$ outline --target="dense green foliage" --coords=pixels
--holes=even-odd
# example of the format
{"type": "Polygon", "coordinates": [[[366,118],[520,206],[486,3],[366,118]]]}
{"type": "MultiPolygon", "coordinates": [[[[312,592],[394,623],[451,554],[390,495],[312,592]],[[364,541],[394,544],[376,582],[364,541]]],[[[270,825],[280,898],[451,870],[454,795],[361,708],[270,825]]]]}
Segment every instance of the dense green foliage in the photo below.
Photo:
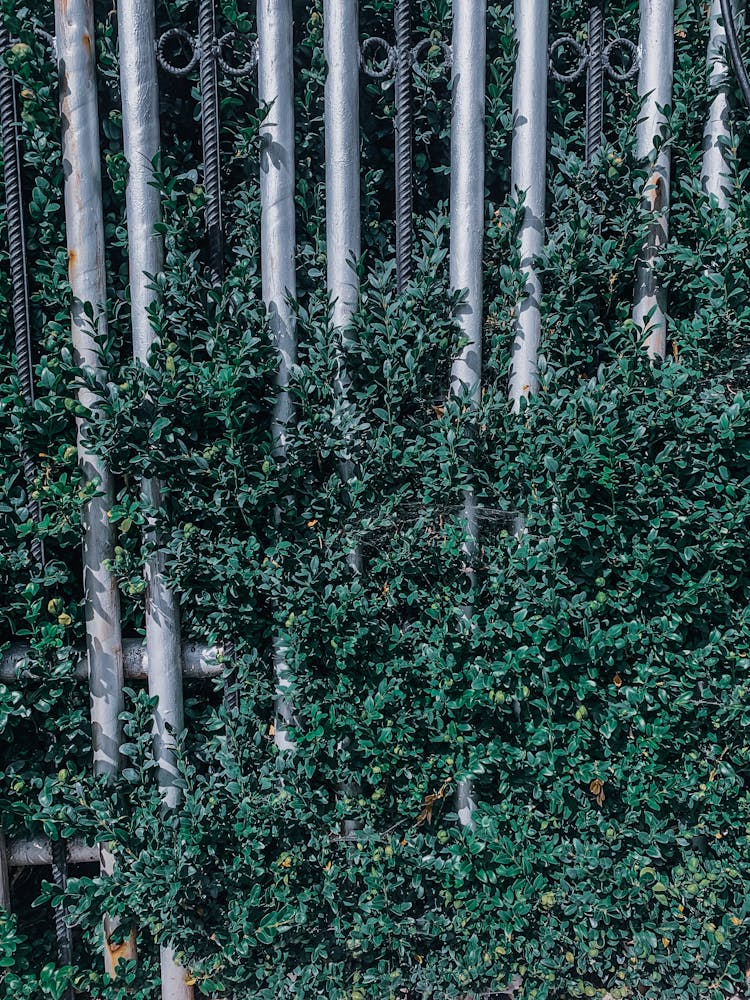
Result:
{"type": "MultiPolygon", "coordinates": [[[[235,642],[241,691],[240,714],[228,719],[219,692],[188,684],[181,758],[185,803],[173,817],[159,814],[146,690],[129,690],[122,778],[109,788],[91,778],[87,696],[72,676],[83,636],[78,546],[82,503],[75,458],[75,380],[69,336],[56,74],[32,25],[49,27],[47,4],[2,2],[20,43],[8,57],[21,81],[38,402],[26,408],[14,373],[4,223],[0,238],[0,480],[0,639],[29,641],[41,684],[0,689],[0,824],[8,834],[78,835],[111,843],[119,862],[114,878],[75,869],[65,899],[78,930],[74,969],[56,969],[47,902],[58,898],[42,872],[15,875],[16,918],[0,917],[0,998],[60,997],[69,977],[84,996],[149,1000],[159,995],[153,940],[172,940],[205,997],[346,999],[480,997],[521,975],[524,999],[643,995],[661,1000],[714,997],[743,983],[750,960],[750,746],[748,515],[750,222],[744,115],[737,116],[737,193],[724,216],[700,192],[700,154],[707,99],[705,4],[678,0],[677,71],[669,137],[674,162],[672,241],[660,266],[671,304],[669,360],[650,366],[630,320],[634,264],[646,225],[637,200],[647,166],[634,161],[635,88],[609,88],[606,144],[592,170],[582,164],[583,92],[551,83],[548,229],[541,390],[518,418],[505,397],[518,290],[517,208],[509,199],[513,35],[510,3],[491,4],[489,23],[485,387],[478,418],[446,399],[450,359],[458,347],[447,275],[448,88],[444,80],[418,78],[416,277],[404,296],[393,291],[392,88],[363,82],[363,291],[348,358],[351,387],[345,404],[333,391],[339,347],[325,294],[322,1],[296,2],[299,362],[292,381],[298,415],[286,463],[274,460],[269,432],[275,361],[260,300],[258,156],[254,85],[225,79],[222,102],[228,277],[217,293],[206,271],[196,78],[164,88],[162,174],[166,258],[156,325],[161,341],[147,369],[130,360],[116,21],[109,4],[97,5],[110,328],[105,354],[109,375],[95,441],[117,475],[117,557],[127,635],[143,631],[140,474],[159,474],[168,500],[158,515],[187,638],[235,642]],[[280,755],[272,744],[274,637],[289,647],[298,751],[280,755]],[[139,966],[109,985],[101,974],[101,913],[108,911],[139,930],[139,966]],[[483,505],[481,563],[469,621],[460,498],[471,485],[483,505]],[[40,529],[31,524],[19,453],[24,438],[39,456],[40,529]],[[475,831],[457,825],[455,785],[470,775],[478,796],[475,831]],[[28,539],[39,529],[50,559],[43,576],[33,564],[28,539]],[[365,570],[354,577],[347,557],[358,546],[365,570]],[[345,819],[360,825],[354,840],[340,835],[345,819]],[[527,527],[519,538],[511,528],[519,512],[527,527]],[[343,485],[342,460],[358,471],[343,485]]],[[[448,0],[419,3],[417,37],[451,32],[448,0]]],[[[555,0],[553,30],[583,31],[587,5],[580,0],[555,0]]],[[[612,0],[607,29],[636,38],[637,2],[612,0]]],[[[363,2],[362,33],[390,34],[391,2],[363,2]]],[[[161,26],[195,18],[194,3],[159,2],[161,26]]],[[[224,20],[252,33],[253,18],[234,2],[224,5],[224,20]]]]}

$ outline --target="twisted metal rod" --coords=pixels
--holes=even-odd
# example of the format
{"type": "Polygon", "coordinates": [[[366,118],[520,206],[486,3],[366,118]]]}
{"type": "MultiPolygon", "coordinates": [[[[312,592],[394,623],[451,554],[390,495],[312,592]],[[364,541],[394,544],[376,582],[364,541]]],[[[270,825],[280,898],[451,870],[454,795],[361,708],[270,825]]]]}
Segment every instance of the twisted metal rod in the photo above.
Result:
{"type": "Polygon", "coordinates": [[[198,19],[200,89],[201,97],[201,120],[206,198],[205,222],[209,243],[210,265],[214,284],[220,284],[224,276],[223,254],[224,250],[220,166],[220,127],[218,73],[218,43],[216,33],[216,16],[214,0],[200,0],[198,19]]]}
{"type": "MultiPolygon", "coordinates": [[[[26,241],[23,212],[22,177],[15,81],[4,57],[10,48],[11,40],[7,25],[3,21],[0,25],[0,53],[3,57],[0,63],[0,130],[2,142],[9,258],[11,278],[11,309],[13,321],[17,371],[26,405],[32,406],[35,400],[26,241]]],[[[65,907],[57,906],[53,911],[60,964],[70,965],[72,961],[73,941],[72,930],[67,924],[65,907]]],[[[37,467],[25,445],[21,454],[28,495],[28,507],[34,521],[38,524],[41,518],[41,505],[31,497],[37,467]]],[[[59,840],[54,844],[52,874],[53,882],[64,891],[67,885],[67,851],[65,841],[59,840]]],[[[41,539],[35,536],[31,542],[32,558],[42,572],[45,565],[45,551],[41,539]]],[[[68,988],[66,996],[72,997],[72,988],[68,988]]]]}
{"type": "MultiPolygon", "coordinates": [[[[29,406],[33,406],[35,395],[33,376],[32,343],[26,243],[23,213],[21,159],[15,84],[11,70],[3,60],[11,45],[10,33],[3,21],[0,25],[0,52],[3,58],[0,62],[0,132],[2,142],[9,258],[11,278],[11,309],[15,340],[16,368],[25,402],[29,406]]],[[[28,506],[32,518],[37,525],[41,518],[41,506],[31,495],[37,470],[36,463],[25,446],[22,452],[22,461],[28,494],[28,506]]],[[[41,568],[44,564],[44,547],[40,538],[34,537],[31,542],[32,558],[41,568]]]]}
{"type": "Polygon", "coordinates": [[[395,84],[395,177],[396,199],[396,259],[397,285],[400,292],[404,290],[413,274],[413,110],[412,89],[411,8],[411,0],[396,0],[395,13],[395,59],[396,63],[395,84]]]}
{"type": "Polygon", "coordinates": [[[605,0],[594,0],[590,7],[588,36],[589,50],[586,87],[586,162],[590,163],[601,145],[603,133],[605,60],[604,59],[604,16],[605,0]]]}

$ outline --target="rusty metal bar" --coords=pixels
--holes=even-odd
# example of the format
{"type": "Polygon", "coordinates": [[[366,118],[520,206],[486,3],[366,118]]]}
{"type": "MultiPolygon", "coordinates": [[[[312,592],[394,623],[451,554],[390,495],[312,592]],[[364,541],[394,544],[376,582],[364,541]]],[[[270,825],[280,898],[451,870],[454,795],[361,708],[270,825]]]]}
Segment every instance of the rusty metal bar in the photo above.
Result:
{"type": "Polygon", "coordinates": [[[730,101],[731,83],[727,55],[727,39],[721,9],[721,0],[713,0],[710,11],[710,34],[707,55],[707,64],[710,85],[714,93],[711,102],[704,132],[701,179],[704,190],[716,199],[719,208],[723,210],[728,207],[730,197],[734,189],[734,181],[729,153],[731,142],[730,113],[730,101]]]}
{"type": "Polygon", "coordinates": [[[640,35],[639,42],[640,64],[638,92],[643,104],[638,124],[636,149],[638,157],[648,161],[649,174],[643,192],[643,208],[654,217],[644,244],[637,269],[633,314],[633,321],[644,336],[644,343],[651,358],[664,357],[666,350],[666,307],[664,290],[659,281],[657,270],[659,253],[668,240],[668,222],[671,162],[669,147],[662,142],[667,124],[662,108],[671,104],[674,54],[674,0],[640,0],[640,35]],[[659,149],[654,143],[659,137],[659,149]]]}
{"type": "MultiPolygon", "coordinates": [[[[453,362],[451,374],[451,392],[473,410],[480,408],[482,386],[483,274],[482,264],[485,220],[484,181],[485,162],[486,0],[454,0],[453,5],[450,234],[450,281],[453,290],[465,293],[456,313],[462,344],[460,352],[453,362]]],[[[465,553],[472,585],[478,540],[477,504],[473,493],[468,492],[464,501],[464,516],[467,526],[465,553]]],[[[462,826],[472,827],[474,806],[473,781],[468,777],[458,784],[456,806],[462,826]]],[[[471,604],[463,610],[463,617],[470,621],[473,611],[471,604]]]]}
{"type": "MultiPolygon", "coordinates": [[[[225,668],[224,662],[225,658],[224,651],[220,646],[206,646],[192,642],[182,643],[180,654],[183,678],[188,679],[207,679],[221,676],[225,668]]],[[[42,679],[26,666],[30,651],[28,646],[21,644],[14,644],[0,657],[0,683],[13,684],[21,681],[32,682],[42,679]]],[[[148,680],[150,670],[148,650],[141,639],[132,639],[123,640],[123,668],[124,678],[128,680],[148,680]]],[[[76,680],[88,680],[88,661],[84,658],[77,663],[75,674],[76,680]]]]}
{"type": "Polygon", "coordinates": [[[543,249],[546,184],[546,142],[549,0],[514,0],[515,28],[518,46],[513,89],[513,119],[511,189],[513,196],[523,200],[523,215],[520,232],[521,269],[525,279],[525,289],[517,311],[515,335],[511,362],[510,397],[516,410],[520,409],[520,399],[534,393],[538,386],[537,360],[541,333],[540,309],[542,289],[535,261],[543,249]]]}
{"type": "MultiPolygon", "coordinates": [[[[294,314],[291,303],[296,298],[294,189],[295,183],[294,152],[293,16],[291,0],[257,0],[258,61],[258,87],[260,104],[270,109],[260,131],[261,254],[262,292],[268,315],[271,334],[278,354],[277,394],[272,421],[273,450],[278,462],[285,462],[287,435],[293,419],[293,407],[289,384],[291,371],[297,356],[294,314]]],[[[293,708],[288,699],[290,680],[285,640],[278,634],[274,642],[274,661],[277,680],[275,743],[280,750],[293,748],[288,731],[293,719],[293,708]]]]}

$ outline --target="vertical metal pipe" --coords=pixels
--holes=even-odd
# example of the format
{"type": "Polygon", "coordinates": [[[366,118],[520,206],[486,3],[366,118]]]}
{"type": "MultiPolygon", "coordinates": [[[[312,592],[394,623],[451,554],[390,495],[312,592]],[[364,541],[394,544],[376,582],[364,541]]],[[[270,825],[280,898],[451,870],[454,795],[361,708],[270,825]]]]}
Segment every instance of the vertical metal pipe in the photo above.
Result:
{"type": "Polygon", "coordinates": [[[413,271],[413,113],[412,86],[411,7],[411,0],[396,0],[394,16],[395,24],[395,56],[396,60],[395,83],[395,183],[396,205],[396,261],[398,290],[403,291],[411,278],[413,271]]]}
{"type": "Polygon", "coordinates": [[[206,199],[206,227],[208,236],[211,268],[215,282],[220,283],[223,279],[224,268],[223,263],[224,239],[223,235],[220,166],[220,127],[218,73],[218,56],[214,0],[200,0],[199,11],[200,82],[201,100],[201,121],[206,199]]]}
{"type": "MultiPolygon", "coordinates": [[[[147,365],[155,337],[150,312],[158,296],[151,277],[160,271],[163,264],[163,248],[156,227],[161,218],[160,193],[154,182],[154,165],[160,150],[159,98],[155,41],[155,16],[153,0],[118,0],[118,14],[124,150],[129,169],[126,197],[132,337],[134,358],[147,365]]],[[[159,782],[167,809],[178,806],[181,794],[176,782],[175,738],[184,728],[181,651],[178,602],[166,584],[164,552],[155,547],[146,562],[147,595],[146,604],[146,644],[149,667],[149,694],[158,699],[154,714],[154,748],[159,767],[159,782]]],[[[175,965],[171,950],[163,946],[160,951],[163,1000],[187,1000],[194,995],[191,987],[185,984],[185,971],[175,965]]],[[[162,500],[159,480],[148,478],[142,482],[142,495],[147,511],[159,510],[162,500]]],[[[144,538],[153,545],[157,541],[152,514],[144,538]]]]}
{"type": "MultiPolygon", "coordinates": [[[[268,314],[271,333],[278,353],[277,394],[272,421],[273,448],[278,461],[285,461],[287,434],[293,418],[293,407],[289,384],[291,367],[296,363],[296,341],[294,317],[291,302],[296,296],[295,250],[293,21],[291,0],[257,0],[259,101],[270,108],[260,132],[261,253],[262,293],[268,314]]],[[[293,710],[287,698],[290,682],[284,639],[276,637],[274,655],[277,683],[275,742],[279,749],[291,749],[288,729],[293,717],[293,710]]]]}
{"type": "MultiPolygon", "coordinates": [[[[8,231],[9,264],[11,279],[11,310],[15,340],[16,368],[25,401],[30,406],[34,404],[35,392],[33,377],[32,343],[25,230],[23,213],[22,178],[15,81],[4,60],[10,46],[10,35],[4,20],[0,19],[0,137],[2,142],[6,216],[8,231]]],[[[40,505],[31,496],[36,470],[36,465],[29,451],[24,447],[22,459],[28,494],[28,505],[32,518],[38,523],[41,517],[40,505]]],[[[37,566],[42,567],[44,563],[44,548],[41,539],[34,537],[31,543],[32,556],[37,566]]]]}
{"type": "MultiPolygon", "coordinates": [[[[482,265],[485,217],[484,191],[485,159],[485,124],[486,0],[453,0],[450,234],[450,278],[452,290],[466,293],[455,314],[463,345],[451,367],[451,392],[477,410],[481,401],[483,314],[483,269],[482,265]]],[[[465,553],[472,585],[478,538],[477,506],[473,493],[469,492],[464,499],[464,516],[467,526],[465,553]]],[[[461,825],[473,827],[473,782],[467,778],[458,785],[456,806],[461,825]]],[[[463,612],[465,618],[471,618],[472,609],[469,604],[463,612]]]]}
{"type": "Polygon", "coordinates": [[[588,51],[586,101],[586,159],[589,164],[601,146],[603,134],[604,102],[604,78],[605,74],[604,55],[604,20],[605,0],[594,0],[590,8],[588,27],[588,51]]]}
{"type": "Polygon", "coordinates": [[[538,386],[537,361],[541,327],[540,307],[542,290],[534,260],[543,250],[546,182],[547,97],[549,2],[545,0],[514,0],[515,27],[518,47],[513,89],[513,121],[511,189],[515,197],[524,199],[523,216],[520,232],[521,269],[525,279],[524,292],[517,312],[509,391],[515,409],[519,410],[521,398],[534,393],[538,386]]]}
{"type": "Polygon", "coordinates": [[[727,39],[721,13],[721,0],[713,0],[710,11],[710,33],[707,55],[707,63],[710,86],[714,93],[711,102],[704,132],[701,180],[706,193],[716,198],[719,209],[726,210],[734,186],[729,155],[729,146],[731,141],[730,118],[730,94],[731,84],[727,56],[727,39]]]}
{"type": "MultiPolygon", "coordinates": [[[[96,78],[95,73],[93,0],[55,0],[56,35],[62,123],[62,143],[65,178],[64,195],[70,283],[73,297],[71,317],[72,339],[77,363],[101,381],[105,378],[95,337],[107,334],[106,289],[96,78]],[[85,312],[93,309],[93,321],[85,312]]],[[[84,481],[97,483],[97,496],[86,504],[83,517],[84,541],[84,588],[91,701],[92,735],[95,773],[112,775],[118,770],[120,737],[119,716],[123,708],[123,668],[118,585],[106,563],[113,557],[113,536],[107,515],[113,499],[112,478],[103,460],[92,452],[86,443],[86,417],[78,419],[78,445],[79,463],[84,481]]],[[[96,395],[85,387],[79,390],[79,400],[97,419],[96,395]]]]}
{"type": "Polygon", "coordinates": [[[649,175],[643,193],[644,210],[655,216],[644,244],[637,269],[633,320],[644,336],[650,358],[663,357],[666,350],[666,330],[665,297],[657,275],[657,256],[668,240],[668,220],[670,185],[670,153],[668,147],[656,150],[654,139],[662,136],[667,122],[660,108],[671,103],[674,53],[674,0],[640,0],[640,35],[639,44],[640,66],[638,92],[643,104],[637,131],[637,155],[642,159],[649,159],[649,175]]]}
{"type": "Polygon", "coordinates": [[[324,40],[327,74],[325,93],[327,285],[333,304],[333,327],[344,330],[348,325],[359,295],[358,278],[353,265],[361,256],[359,86],[358,0],[324,0],[324,40]]]}

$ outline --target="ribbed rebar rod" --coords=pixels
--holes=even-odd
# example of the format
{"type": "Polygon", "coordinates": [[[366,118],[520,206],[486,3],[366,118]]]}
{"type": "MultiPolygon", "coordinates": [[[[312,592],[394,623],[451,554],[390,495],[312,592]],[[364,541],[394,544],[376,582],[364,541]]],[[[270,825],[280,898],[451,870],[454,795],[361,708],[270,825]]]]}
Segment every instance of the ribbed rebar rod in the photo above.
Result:
{"type": "Polygon", "coordinates": [[[722,16],[720,0],[713,0],[709,14],[710,26],[707,60],[710,87],[713,92],[704,132],[701,179],[704,190],[716,199],[720,210],[727,209],[734,184],[729,148],[731,144],[730,111],[730,97],[731,83],[727,58],[727,38],[722,16]]]}
{"type": "MultiPolygon", "coordinates": [[[[260,131],[261,257],[263,298],[268,313],[270,330],[278,354],[277,385],[278,389],[272,420],[273,449],[278,462],[284,462],[287,450],[287,435],[293,419],[292,397],[289,388],[291,370],[296,361],[296,341],[294,317],[291,301],[296,299],[294,186],[295,182],[293,44],[292,0],[258,0],[257,9],[259,98],[261,105],[271,108],[260,131]]],[[[288,698],[290,683],[286,644],[282,636],[276,636],[274,656],[277,684],[275,743],[281,749],[290,749],[289,727],[293,718],[293,710],[288,698]]]]}
{"type": "MultiPolygon", "coordinates": [[[[159,96],[156,53],[155,13],[153,0],[118,0],[119,47],[124,150],[128,165],[126,199],[133,355],[137,361],[146,366],[156,339],[151,314],[157,299],[155,277],[163,266],[163,246],[156,228],[161,219],[160,193],[153,172],[160,150],[159,96]]],[[[178,601],[165,579],[165,556],[156,533],[155,518],[162,505],[161,485],[156,478],[142,480],[142,496],[148,520],[143,539],[151,548],[144,567],[147,582],[145,615],[149,694],[157,699],[153,721],[155,757],[159,767],[159,785],[166,809],[177,807],[182,795],[177,781],[176,740],[184,728],[181,649],[178,601]]],[[[160,955],[163,1000],[189,1000],[194,992],[186,983],[184,970],[175,967],[171,949],[162,945],[160,955]]]]}
{"type": "Polygon", "coordinates": [[[396,230],[396,255],[397,283],[399,291],[403,291],[412,277],[413,267],[413,114],[412,79],[411,14],[411,0],[396,0],[394,18],[395,34],[395,164],[396,230]]]}
{"type": "Polygon", "coordinates": [[[637,156],[648,161],[648,176],[643,192],[643,210],[653,217],[637,268],[633,315],[634,322],[643,335],[650,358],[664,357],[666,349],[666,312],[665,293],[658,276],[658,256],[668,240],[668,219],[670,188],[670,149],[664,142],[667,124],[663,108],[671,104],[674,54],[674,0],[641,0],[639,49],[640,61],[638,92],[643,103],[637,130],[637,156]],[[660,141],[656,149],[655,139],[660,141]]]}
{"type": "Polygon", "coordinates": [[[543,249],[546,183],[547,97],[549,0],[514,0],[515,28],[518,46],[513,87],[513,123],[511,189],[513,196],[523,200],[523,214],[519,236],[521,265],[525,286],[517,311],[509,390],[515,409],[520,408],[520,399],[534,393],[538,386],[537,362],[541,329],[540,309],[542,289],[535,260],[543,249]]]}
{"type": "Polygon", "coordinates": [[[604,53],[605,45],[604,18],[605,0],[594,0],[590,8],[588,26],[588,55],[586,85],[586,159],[589,164],[601,146],[603,134],[605,65],[604,53]]]}
{"type": "Polygon", "coordinates": [[[200,59],[201,124],[206,202],[205,213],[206,227],[209,243],[210,263],[213,279],[217,284],[223,280],[224,268],[223,260],[224,252],[220,166],[220,132],[218,54],[215,5],[214,0],[200,0],[198,18],[200,59]]]}
{"type": "MultiPolygon", "coordinates": [[[[450,232],[450,279],[452,290],[465,293],[456,313],[462,344],[451,370],[451,393],[473,410],[478,410],[481,401],[483,312],[483,269],[482,264],[485,216],[484,185],[485,162],[486,0],[453,0],[450,232]]],[[[469,578],[473,588],[478,542],[477,506],[473,493],[468,492],[464,504],[467,538],[465,553],[469,578]]],[[[456,805],[460,822],[465,826],[473,826],[473,783],[470,778],[459,782],[456,805]]],[[[472,605],[462,610],[463,618],[470,621],[473,611],[472,605]]]]}
{"type": "MultiPolygon", "coordinates": [[[[0,17],[0,138],[2,142],[5,195],[5,209],[8,231],[8,247],[11,282],[11,312],[14,332],[16,367],[24,399],[28,406],[33,406],[35,396],[26,242],[22,193],[22,170],[15,81],[5,59],[11,44],[10,35],[2,17],[0,17]]],[[[36,463],[25,446],[21,455],[28,496],[28,506],[31,516],[37,524],[41,518],[40,504],[31,496],[36,475],[36,463]]],[[[32,557],[38,566],[44,566],[44,548],[41,539],[34,537],[31,542],[32,557]]]]}

